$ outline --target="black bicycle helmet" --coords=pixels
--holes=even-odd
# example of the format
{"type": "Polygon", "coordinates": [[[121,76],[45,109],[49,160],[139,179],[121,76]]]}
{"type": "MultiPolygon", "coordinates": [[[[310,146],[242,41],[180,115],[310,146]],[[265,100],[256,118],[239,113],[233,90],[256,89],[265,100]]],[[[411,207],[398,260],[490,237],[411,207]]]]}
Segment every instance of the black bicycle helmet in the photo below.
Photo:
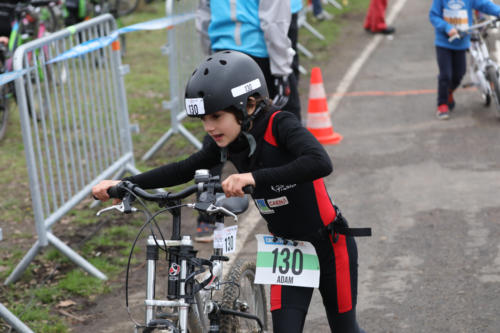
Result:
{"type": "Polygon", "coordinates": [[[185,93],[185,101],[186,111],[189,116],[197,117],[234,107],[242,112],[244,120],[248,118],[246,107],[248,97],[258,94],[263,98],[268,98],[269,95],[265,78],[258,64],[249,56],[241,52],[230,50],[215,53],[207,57],[198,67],[193,73],[186,86],[185,93]]]}

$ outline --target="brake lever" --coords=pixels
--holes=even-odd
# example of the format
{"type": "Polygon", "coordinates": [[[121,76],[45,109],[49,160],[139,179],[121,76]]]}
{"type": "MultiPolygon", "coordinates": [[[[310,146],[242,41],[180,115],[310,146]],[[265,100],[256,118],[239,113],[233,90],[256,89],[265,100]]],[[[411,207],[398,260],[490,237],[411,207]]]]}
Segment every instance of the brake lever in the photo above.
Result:
{"type": "Polygon", "coordinates": [[[221,212],[228,216],[234,217],[233,218],[235,223],[236,222],[238,221],[238,217],[235,214],[223,207],[212,205],[214,204],[210,204],[210,205],[206,210],[208,214],[214,213],[221,212]]]}
{"type": "Polygon", "coordinates": [[[128,213],[137,211],[138,210],[134,207],[128,206],[130,207],[125,207],[124,203],[122,201],[121,203],[117,205],[113,205],[102,209],[97,212],[96,215],[99,216],[103,213],[107,211],[113,210],[117,210],[122,213],[128,213]]]}

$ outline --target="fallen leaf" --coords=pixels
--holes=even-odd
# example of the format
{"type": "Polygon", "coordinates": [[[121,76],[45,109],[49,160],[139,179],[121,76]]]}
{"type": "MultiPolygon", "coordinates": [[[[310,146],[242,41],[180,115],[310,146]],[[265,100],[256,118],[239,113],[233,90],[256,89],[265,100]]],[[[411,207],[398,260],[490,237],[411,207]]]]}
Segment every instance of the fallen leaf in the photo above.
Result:
{"type": "Polygon", "coordinates": [[[74,301],[70,300],[66,300],[59,302],[56,306],[59,308],[64,308],[69,307],[76,304],[74,301]]]}

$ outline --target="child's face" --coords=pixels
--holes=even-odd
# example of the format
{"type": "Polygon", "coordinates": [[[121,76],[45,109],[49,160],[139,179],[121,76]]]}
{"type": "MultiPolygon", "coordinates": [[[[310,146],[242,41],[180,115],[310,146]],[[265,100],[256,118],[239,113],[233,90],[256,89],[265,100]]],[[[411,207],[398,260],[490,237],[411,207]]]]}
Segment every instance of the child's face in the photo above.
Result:
{"type": "Polygon", "coordinates": [[[234,114],[230,112],[222,111],[217,111],[217,112],[201,117],[205,131],[209,134],[219,147],[224,147],[228,146],[231,142],[235,140],[239,134],[241,130],[241,126],[238,122],[234,114]]]}

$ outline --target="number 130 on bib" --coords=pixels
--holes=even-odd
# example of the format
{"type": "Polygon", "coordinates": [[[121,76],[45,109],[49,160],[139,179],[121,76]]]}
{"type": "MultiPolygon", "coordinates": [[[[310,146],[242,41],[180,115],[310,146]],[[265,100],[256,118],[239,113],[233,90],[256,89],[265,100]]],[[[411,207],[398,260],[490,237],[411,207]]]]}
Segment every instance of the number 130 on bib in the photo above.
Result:
{"type": "Polygon", "coordinates": [[[258,242],[257,265],[255,283],[260,284],[275,284],[317,288],[319,285],[319,262],[314,248],[311,243],[299,241],[297,245],[285,245],[282,239],[275,240],[273,236],[260,234],[256,236],[258,242]]]}

